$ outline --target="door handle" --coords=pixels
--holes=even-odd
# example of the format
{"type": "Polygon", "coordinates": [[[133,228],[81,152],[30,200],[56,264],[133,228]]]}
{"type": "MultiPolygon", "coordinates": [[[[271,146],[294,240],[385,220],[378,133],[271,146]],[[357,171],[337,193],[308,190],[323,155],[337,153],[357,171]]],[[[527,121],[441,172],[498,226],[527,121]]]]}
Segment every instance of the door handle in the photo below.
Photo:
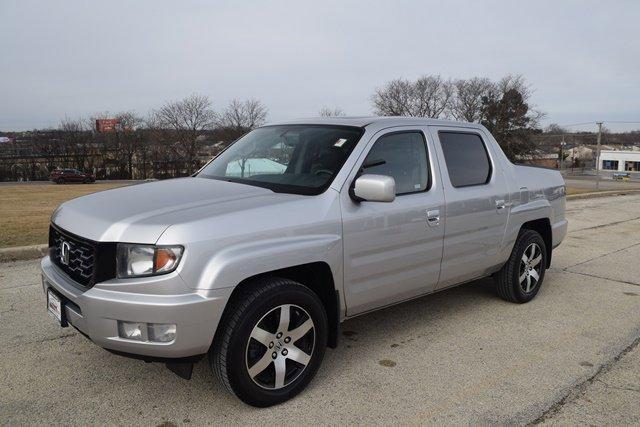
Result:
{"type": "Polygon", "coordinates": [[[495,201],[496,207],[496,209],[501,210],[502,210],[512,205],[510,204],[512,203],[506,203],[505,200],[500,199],[502,200],[497,200],[495,201]]]}
{"type": "Polygon", "coordinates": [[[428,226],[433,227],[438,226],[440,223],[440,213],[439,209],[434,209],[436,210],[427,210],[426,212],[427,218],[427,222],[428,226]]]}

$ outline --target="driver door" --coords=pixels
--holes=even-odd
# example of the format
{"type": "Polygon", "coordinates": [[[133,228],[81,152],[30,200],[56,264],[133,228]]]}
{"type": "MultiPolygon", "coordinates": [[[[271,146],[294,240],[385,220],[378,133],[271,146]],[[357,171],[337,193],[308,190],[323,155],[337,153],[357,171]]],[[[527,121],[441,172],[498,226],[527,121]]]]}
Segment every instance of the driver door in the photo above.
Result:
{"type": "Polygon", "coordinates": [[[358,173],[388,175],[396,180],[396,199],[392,202],[354,202],[348,194],[348,184],[341,191],[341,203],[343,218],[344,273],[344,289],[348,317],[357,314],[424,294],[434,289],[439,277],[443,246],[443,236],[444,224],[436,218],[443,211],[444,199],[432,143],[428,138],[425,129],[401,127],[383,131],[373,137],[365,151],[366,155],[357,165],[347,183],[352,184],[358,173]],[[429,214],[433,220],[428,221],[429,214]]]}

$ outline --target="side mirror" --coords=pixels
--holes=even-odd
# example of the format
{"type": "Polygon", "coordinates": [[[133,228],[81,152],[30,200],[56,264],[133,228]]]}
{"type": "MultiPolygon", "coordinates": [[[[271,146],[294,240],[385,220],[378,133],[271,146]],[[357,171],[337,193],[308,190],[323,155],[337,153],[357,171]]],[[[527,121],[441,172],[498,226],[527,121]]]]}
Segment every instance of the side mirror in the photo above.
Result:
{"type": "Polygon", "coordinates": [[[353,191],[353,196],[359,201],[384,202],[391,202],[395,200],[395,181],[392,177],[384,175],[365,174],[358,177],[355,181],[353,191]]]}

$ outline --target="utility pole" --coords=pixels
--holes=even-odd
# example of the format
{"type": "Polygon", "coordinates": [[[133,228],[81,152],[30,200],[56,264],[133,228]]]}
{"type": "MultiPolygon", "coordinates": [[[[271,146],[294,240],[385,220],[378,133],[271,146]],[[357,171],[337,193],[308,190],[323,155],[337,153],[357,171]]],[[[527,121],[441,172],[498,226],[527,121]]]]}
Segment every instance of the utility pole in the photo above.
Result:
{"type": "Polygon", "coordinates": [[[562,134],[562,140],[560,146],[560,170],[562,171],[564,168],[564,148],[566,144],[565,141],[565,136],[566,135],[562,134]]]}
{"type": "Polygon", "coordinates": [[[600,172],[600,150],[601,144],[602,128],[603,122],[597,122],[598,128],[597,142],[596,161],[596,190],[599,190],[600,172]]]}

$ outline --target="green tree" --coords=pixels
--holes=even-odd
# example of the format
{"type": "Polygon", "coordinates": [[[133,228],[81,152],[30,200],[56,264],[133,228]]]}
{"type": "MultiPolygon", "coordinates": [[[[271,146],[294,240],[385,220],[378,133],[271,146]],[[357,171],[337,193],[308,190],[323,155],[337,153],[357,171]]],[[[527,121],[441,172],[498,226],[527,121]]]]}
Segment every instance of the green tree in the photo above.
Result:
{"type": "Polygon", "coordinates": [[[483,97],[483,104],[484,110],[482,123],[493,135],[498,142],[509,159],[515,162],[521,161],[535,152],[535,147],[531,139],[532,135],[536,130],[540,113],[532,110],[527,102],[522,91],[514,87],[506,87],[504,91],[497,90],[483,97]]]}

